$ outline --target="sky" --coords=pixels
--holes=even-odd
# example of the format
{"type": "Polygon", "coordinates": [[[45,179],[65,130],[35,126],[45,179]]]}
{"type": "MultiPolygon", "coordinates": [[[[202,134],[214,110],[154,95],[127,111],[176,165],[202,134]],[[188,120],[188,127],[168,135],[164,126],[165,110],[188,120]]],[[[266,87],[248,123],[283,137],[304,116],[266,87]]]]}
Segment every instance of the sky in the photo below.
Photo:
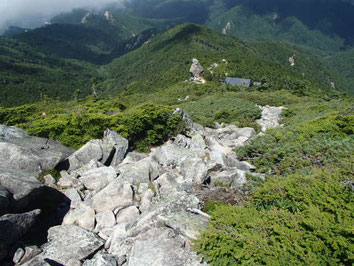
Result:
{"type": "Polygon", "coordinates": [[[96,8],[100,8],[107,4],[114,2],[122,3],[124,0],[0,0],[0,32],[5,29],[9,25],[13,25],[20,26],[24,27],[39,26],[34,24],[43,23],[43,20],[49,19],[58,14],[62,12],[70,11],[74,8],[86,8],[91,9],[96,8]]]}

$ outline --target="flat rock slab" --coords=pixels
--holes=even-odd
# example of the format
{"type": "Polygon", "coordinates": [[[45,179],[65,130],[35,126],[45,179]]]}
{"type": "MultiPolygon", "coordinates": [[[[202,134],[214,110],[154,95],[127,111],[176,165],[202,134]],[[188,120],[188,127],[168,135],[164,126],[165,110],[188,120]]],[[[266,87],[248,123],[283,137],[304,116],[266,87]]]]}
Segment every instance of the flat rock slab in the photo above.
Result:
{"type": "Polygon", "coordinates": [[[113,167],[100,167],[98,168],[92,169],[88,171],[81,175],[79,179],[84,185],[88,190],[92,190],[96,192],[97,192],[104,188],[105,187],[117,177],[117,174],[113,167]]]}
{"type": "Polygon", "coordinates": [[[187,249],[182,247],[184,240],[174,234],[173,230],[167,229],[153,229],[144,235],[139,237],[134,243],[127,265],[130,266],[167,266],[200,265],[197,259],[197,256],[187,249]]]}
{"type": "Polygon", "coordinates": [[[147,158],[133,163],[123,165],[118,167],[118,169],[121,174],[120,178],[129,182],[133,184],[142,183],[149,183],[149,182],[154,180],[155,179],[159,176],[159,164],[150,158],[147,158]]]}
{"type": "Polygon", "coordinates": [[[165,225],[168,227],[173,229],[180,234],[188,238],[192,239],[196,239],[200,234],[201,229],[205,229],[208,222],[208,219],[200,215],[191,213],[189,212],[182,211],[178,211],[178,212],[171,213],[167,215],[162,215],[162,217],[166,219],[165,225]]]}
{"type": "Polygon", "coordinates": [[[179,165],[185,160],[189,160],[193,158],[201,158],[206,155],[204,150],[191,150],[186,148],[182,148],[176,145],[171,143],[168,143],[156,149],[153,154],[153,158],[161,165],[165,166],[174,165],[179,165]]]}
{"type": "Polygon", "coordinates": [[[14,127],[9,127],[0,125],[0,153],[4,156],[0,163],[0,167],[7,168],[19,171],[33,173],[38,173],[43,170],[48,170],[54,168],[58,162],[70,155],[74,151],[65,147],[56,141],[27,135],[27,134],[24,130],[14,127]]]}
{"type": "Polygon", "coordinates": [[[62,225],[50,228],[48,232],[48,243],[42,246],[43,252],[41,255],[44,259],[48,259],[64,265],[68,265],[70,260],[81,260],[85,259],[93,254],[98,250],[104,245],[104,240],[99,237],[94,233],[77,226],[73,225],[62,225]]]}
{"type": "Polygon", "coordinates": [[[130,183],[117,179],[112,182],[105,188],[95,195],[93,196],[92,201],[92,205],[93,209],[97,212],[113,211],[118,208],[125,208],[133,205],[133,191],[130,183]]]}

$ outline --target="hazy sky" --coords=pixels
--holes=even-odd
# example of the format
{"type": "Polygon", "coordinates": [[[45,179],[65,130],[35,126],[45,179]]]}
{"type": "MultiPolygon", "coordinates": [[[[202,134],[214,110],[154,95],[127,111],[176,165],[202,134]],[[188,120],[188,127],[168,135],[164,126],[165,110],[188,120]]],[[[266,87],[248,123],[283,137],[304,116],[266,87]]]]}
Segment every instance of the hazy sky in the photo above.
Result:
{"type": "Polygon", "coordinates": [[[37,20],[38,22],[46,18],[50,18],[62,12],[69,11],[75,8],[83,7],[84,8],[97,8],[102,7],[107,4],[114,2],[123,2],[123,0],[0,0],[0,30],[5,27],[8,23],[12,24],[16,24],[19,26],[26,26],[26,23],[32,22],[37,20]]]}

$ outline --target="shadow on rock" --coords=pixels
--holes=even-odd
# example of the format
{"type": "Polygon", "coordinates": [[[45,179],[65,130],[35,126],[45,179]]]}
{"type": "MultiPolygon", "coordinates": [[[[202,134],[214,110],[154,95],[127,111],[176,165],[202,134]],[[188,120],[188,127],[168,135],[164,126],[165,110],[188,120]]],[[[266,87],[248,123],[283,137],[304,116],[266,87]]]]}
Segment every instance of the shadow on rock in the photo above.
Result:
{"type": "Polygon", "coordinates": [[[28,196],[31,200],[25,209],[19,214],[16,213],[5,215],[0,218],[4,220],[0,225],[0,231],[6,231],[3,237],[6,239],[8,244],[2,247],[8,255],[1,265],[13,265],[12,261],[15,253],[18,248],[23,248],[33,246],[40,246],[47,242],[48,230],[52,227],[61,224],[65,215],[69,211],[71,200],[57,190],[46,186],[42,186],[32,191],[28,196]],[[11,231],[7,230],[9,227],[10,222],[12,227],[11,231]],[[17,234],[10,233],[12,232],[17,231],[17,234]]]}
{"type": "Polygon", "coordinates": [[[47,242],[47,236],[49,228],[61,224],[65,215],[70,209],[71,200],[62,193],[55,189],[49,187],[45,187],[40,188],[36,199],[31,202],[28,207],[29,210],[40,209],[41,211],[40,215],[37,218],[35,223],[24,237],[23,240],[24,242],[28,242],[33,245],[34,244],[39,246],[47,242]]]}

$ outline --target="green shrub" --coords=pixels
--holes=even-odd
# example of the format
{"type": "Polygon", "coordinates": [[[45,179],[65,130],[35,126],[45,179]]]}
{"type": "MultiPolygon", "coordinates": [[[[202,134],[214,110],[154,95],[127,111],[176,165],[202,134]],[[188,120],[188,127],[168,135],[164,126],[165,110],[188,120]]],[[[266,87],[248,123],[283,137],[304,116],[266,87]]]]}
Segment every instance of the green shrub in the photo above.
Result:
{"type": "Polygon", "coordinates": [[[224,202],[220,201],[209,201],[211,200],[208,201],[204,204],[203,211],[207,213],[210,213],[215,210],[220,206],[224,206],[225,205],[224,202]]]}
{"type": "Polygon", "coordinates": [[[165,106],[147,103],[127,110],[126,106],[116,99],[109,100],[95,99],[90,96],[87,100],[80,103],[74,102],[75,108],[69,103],[67,108],[64,104],[56,102],[39,103],[35,105],[29,105],[5,109],[0,109],[0,121],[8,125],[16,125],[22,127],[31,135],[59,140],[63,145],[77,149],[87,142],[92,139],[99,139],[103,137],[103,133],[107,128],[111,128],[115,130],[124,137],[128,138],[131,144],[141,151],[146,151],[148,146],[160,144],[171,136],[177,134],[183,130],[185,125],[178,115],[172,116],[173,108],[165,106]],[[48,112],[44,118],[40,116],[41,112],[48,112]]]}
{"type": "Polygon", "coordinates": [[[211,265],[313,265],[351,265],[354,261],[353,236],[354,200],[352,191],[346,188],[341,181],[344,177],[335,172],[319,171],[314,168],[312,173],[308,175],[295,175],[284,177],[273,177],[253,192],[253,199],[247,207],[239,207],[227,205],[213,204],[208,209],[212,219],[206,231],[202,232],[201,238],[196,241],[196,250],[200,252],[211,265]]]}
{"type": "Polygon", "coordinates": [[[264,181],[254,176],[248,175],[248,190],[251,200],[243,207],[209,204],[209,213],[212,217],[210,224],[195,243],[195,249],[212,265],[352,265],[354,261],[353,231],[354,205],[353,191],[345,185],[345,181],[352,181],[354,155],[353,116],[351,112],[346,112],[341,115],[328,111],[329,106],[321,105],[305,106],[305,117],[302,109],[292,109],[287,115],[292,121],[291,125],[268,131],[267,135],[256,138],[251,143],[237,150],[240,159],[249,160],[257,167],[257,171],[267,175],[264,181]]]}
{"type": "MultiPolygon", "coordinates": [[[[36,110],[36,109],[35,105],[25,105],[15,108],[1,108],[0,106],[0,123],[3,123],[9,125],[24,123],[28,122],[28,117],[32,115],[33,115],[36,110]]],[[[38,118],[39,116],[41,114],[38,114],[38,118]]]]}
{"type": "Polygon", "coordinates": [[[196,101],[184,103],[181,105],[182,109],[186,112],[191,116],[193,120],[206,126],[213,126],[214,121],[228,123],[233,123],[237,124],[241,126],[246,125],[251,125],[256,126],[253,122],[261,116],[261,110],[257,107],[255,103],[249,101],[244,99],[240,99],[237,94],[232,92],[228,92],[223,94],[221,93],[214,95],[201,98],[196,101]]]}
{"type": "Polygon", "coordinates": [[[353,209],[341,212],[346,215],[339,219],[333,214],[321,211],[312,204],[303,212],[292,213],[284,209],[274,208],[268,210],[258,210],[252,206],[247,208],[225,205],[214,209],[210,212],[212,219],[207,230],[203,232],[201,238],[195,242],[195,249],[199,251],[210,265],[339,265],[350,265],[353,260],[352,232],[351,225],[353,209]]]}
{"type": "Polygon", "coordinates": [[[354,140],[352,136],[353,120],[352,116],[340,117],[342,116],[328,117],[298,124],[297,126],[288,127],[281,129],[272,130],[268,135],[254,139],[251,144],[237,149],[237,154],[241,159],[250,160],[258,167],[258,171],[266,173],[271,173],[280,175],[294,173],[298,171],[306,171],[306,169],[314,165],[318,167],[325,167],[343,165],[345,169],[349,169],[351,160],[353,160],[353,150],[354,140]]]}
{"type": "Polygon", "coordinates": [[[118,130],[116,131],[126,136],[129,140],[133,142],[138,150],[146,150],[147,146],[159,144],[167,140],[169,136],[175,135],[182,131],[185,125],[178,115],[173,116],[171,115],[173,110],[169,107],[151,104],[145,104],[134,108],[128,112],[125,116],[120,116],[115,123],[112,124],[112,128],[118,130]]]}

